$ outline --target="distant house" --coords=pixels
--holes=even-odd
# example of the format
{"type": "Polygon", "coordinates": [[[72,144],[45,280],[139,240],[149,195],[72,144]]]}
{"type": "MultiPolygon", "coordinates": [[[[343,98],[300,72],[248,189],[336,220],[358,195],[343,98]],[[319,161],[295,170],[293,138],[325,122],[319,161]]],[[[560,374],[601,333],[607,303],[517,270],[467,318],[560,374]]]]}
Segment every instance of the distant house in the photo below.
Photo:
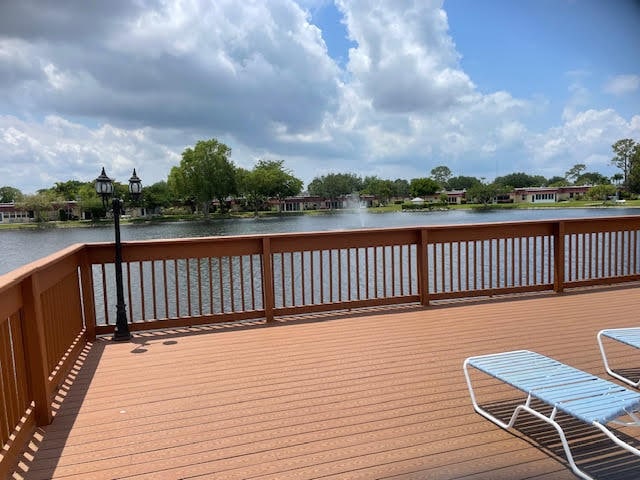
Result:
{"type": "Polygon", "coordinates": [[[323,208],[327,208],[325,199],[317,196],[295,196],[291,197],[287,197],[283,199],[272,198],[268,200],[268,204],[273,207],[277,207],[281,211],[290,212],[310,210],[315,210],[323,208]]]}
{"type": "Polygon", "coordinates": [[[526,188],[516,188],[514,191],[515,197],[515,203],[555,203],[557,200],[558,188],[546,187],[528,187],[526,188]]]}
{"type": "Polygon", "coordinates": [[[459,205],[466,202],[466,190],[453,190],[449,191],[441,192],[447,194],[447,199],[449,204],[455,204],[459,205]]]}
{"type": "Polygon", "coordinates": [[[0,223],[26,223],[30,221],[29,212],[25,210],[23,210],[16,206],[16,204],[12,202],[13,203],[0,203],[0,223]]]}
{"type": "Polygon", "coordinates": [[[515,203],[552,203],[574,199],[585,195],[590,190],[591,186],[565,186],[561,187],[538,187],[516,188],[513,193],[515,203]]]}
{"type": "Polygon", "coordinates": [[[446,191],[442,190],[431,195],[427,195],[424,200],[425,201],[431,203],[441,203],[443,194],[447,196],[447,204],[461,204],[466,202],[466,190],[456,190],[446,191]]]}
{"type": "Polygon", "coordinates": [[[588,193],[591,188],[590,185],[583,185],[579,186],[569,186],[559,187],[558,197],[558,201],[569,200],[584,197],[588,193]]]}
{"type": "MultiPolygon", "coordinates": [[[[50,208],[42,212],[44,219],[49,221],[77,219],[81,218],[82,214],[79,204],[75,201],[54,202],[50,208]]],[[[0,203],[0,223],[27,223],[36,221],[36,211],[30,210],[12,202],[13,203],[0,203]]]]}
{"type": "MultiPolygon", "coordinates": [[[[62,202],[56,202],[52,203],[50,208],[41,213],[46,221],[57,220],[76,220],[82,217],[82,212],[77,201],[64,201],[62,202]]],[[[27,223],[36,221],[36,212],[22,207],[18,204],[12,203],[0,203],[0,223],[27,223]]]]}

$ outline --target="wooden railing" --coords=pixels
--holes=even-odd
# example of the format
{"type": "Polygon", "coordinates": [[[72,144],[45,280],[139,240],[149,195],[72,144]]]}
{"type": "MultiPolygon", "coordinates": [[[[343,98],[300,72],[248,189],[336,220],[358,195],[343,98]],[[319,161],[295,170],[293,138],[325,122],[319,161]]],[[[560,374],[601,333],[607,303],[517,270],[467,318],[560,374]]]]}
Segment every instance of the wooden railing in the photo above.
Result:
{"type": "MultiPolygon", "coordinates": [[[[568,220],[404,228],[125,242],[123,246],[124,288],[130,327],[132,331],[251,319],[272,320],[277,316],[405,303],[427,304],[438,300],[547,290],[561,292],[566,288],[640,280],[640,216],[568,220]]],[[[6,474],[36,427],[52,421],[51,399],[86,343],[99,335],[113,332],[115,319],[114,251],[112,243],[76,245],[0,277],[0,443],[4,446],[0,454],[0,477],[6,474]]]]}
{"type": "Polygon", "coordinates": [[[82,309],[79,266],[83,263],[84,247],[80,245],[68,248],[56,254],[0,277],[0,443],[3,447],[0,454],[0,478],[8,478],[10,470],[15,463],[17,456],[31,437],[36,425],[46,425],[52,421],[52,398],[57,393],[64,378],[86,342],[84,323],[85,314],[82,309]]]}

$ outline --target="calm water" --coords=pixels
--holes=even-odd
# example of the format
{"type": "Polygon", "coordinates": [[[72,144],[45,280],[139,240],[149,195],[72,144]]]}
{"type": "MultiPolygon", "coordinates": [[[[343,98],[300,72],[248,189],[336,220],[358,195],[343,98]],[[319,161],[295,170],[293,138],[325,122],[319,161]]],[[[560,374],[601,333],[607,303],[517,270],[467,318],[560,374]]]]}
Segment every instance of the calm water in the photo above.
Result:
{"type": "MultiPolygon", "coordinates": [[[[547,209],[482,211],[456,210],[440,212],[404,212],[373,214],[362,211],[330,215],[283,217],[255,219],[214,220],[207,222],[188,222],[148,225],[122,225],[122,241],[132,240],[272,233],[342,230],[365,228],[372,228],[492,222],[500,222],[607,216],[640,215],[640,208],[547,209]]],[[[2,253],[0,260],[0,275],[75,243],[113,241],[114,234],[112,225],[89,228],[56,228],[36,230],[0,230],[0,245],[2,253]]]]}

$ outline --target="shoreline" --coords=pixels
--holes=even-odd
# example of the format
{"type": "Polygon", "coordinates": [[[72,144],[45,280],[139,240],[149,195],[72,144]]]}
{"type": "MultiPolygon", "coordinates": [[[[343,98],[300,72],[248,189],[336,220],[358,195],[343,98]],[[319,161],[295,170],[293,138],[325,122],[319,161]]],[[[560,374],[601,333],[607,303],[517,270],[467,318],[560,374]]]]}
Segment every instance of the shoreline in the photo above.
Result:
{"type": "MultiPolygon", "coordinates": [[[[611,204],[590,202],[583,204],[560,205],[556,204],[542,205],[524,205],[504,204],[484,206],[476,204],[472,205],[452,205],[445,208],[441,207],[414,209],[407,209],[383,207],[375,207],[364,209],[364,213],[371,214],[402,213],[423,213],[462,210],[488,211],[495,210],[536,210],[559,209],[627,209],[640,208],[640,202],[628,202],[624,204],[611,204]]],[[[208,218],[200,215],[162,216],[134,219],[120,218],[121,225],[142,225],[187,222],[202,222],[222,220],[258,219],[310,215],[324,215],[357,214],[362,213],[362,209],[340,209],[338,210],[312,210],[297,212],[259,212],[257,216],[252,212],[245,212],[233,214],[210,214],[208,218]]],[[[0,223],[0,230],[21,230],[69,228],[97,228],[110,227],[114,224],[112,220],[101,220],[97,222],[89,220],[61,221],[60,220],[44,222],[10,223],[0,223]]]]}

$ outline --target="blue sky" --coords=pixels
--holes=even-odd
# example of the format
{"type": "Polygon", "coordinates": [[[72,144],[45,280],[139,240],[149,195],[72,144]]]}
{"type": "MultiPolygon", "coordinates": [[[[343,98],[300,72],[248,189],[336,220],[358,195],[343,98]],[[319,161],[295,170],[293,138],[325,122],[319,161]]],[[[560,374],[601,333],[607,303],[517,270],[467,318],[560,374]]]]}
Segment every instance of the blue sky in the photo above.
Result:
{"type": "Polygon", "coordinates": [[[172,166],[179,164],[181,152],[199,139],[216,138],[231,147],[233,162],[249,169],[260,159],[279,159],[306,184],[319,175],[336,172],[406,179],[428,176],[433,167],[447,164],[455,175],[471,175],[489,180],[518,170],[547,177],[562,175],[577,162],[608,176],[617,172],[610,164],[611,144],[622,137],[640,140],[640,2],[631,0],[350,0],[160,1],[113,0],[107,4],[61,0],[53,6],[37,0],[6,0],[0,7],[0,182],[30,193],[68,179],[92,180],[104,165],[109,175],[125,182],[134,166],[145,184],[165,180],[172,166]]]}

